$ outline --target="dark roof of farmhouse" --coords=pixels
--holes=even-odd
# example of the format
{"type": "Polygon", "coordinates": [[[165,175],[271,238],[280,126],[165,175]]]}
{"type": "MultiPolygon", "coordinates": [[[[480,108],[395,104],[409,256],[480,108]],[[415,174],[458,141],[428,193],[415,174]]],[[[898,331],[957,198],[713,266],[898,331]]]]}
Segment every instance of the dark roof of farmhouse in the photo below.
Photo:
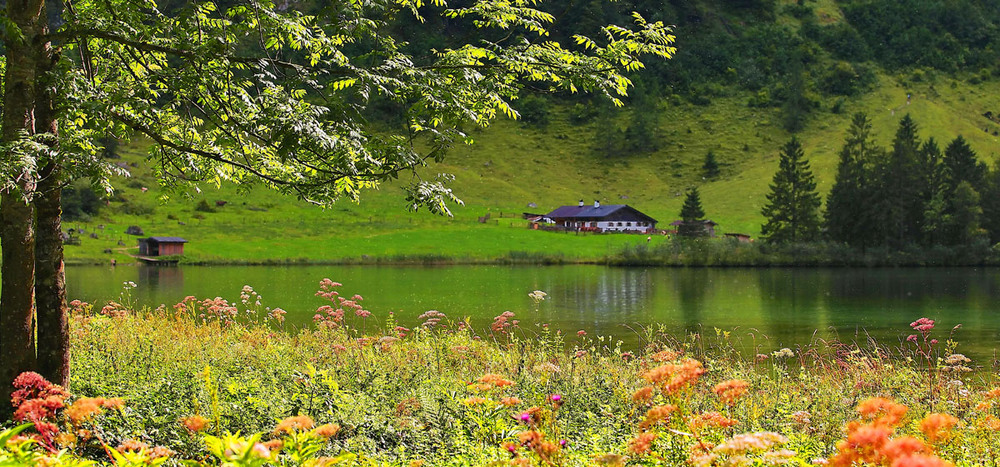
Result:
{"type": "Polygon", "coordinates": [[[159,236],[157,237],[149,237],[145,240],[150,242],[161,243],[187,243],[188,241],[180,237],[167,237],[159,236]]]}
{"type": "Polygon", "coordinates": [[[553,218],[601,218],[609,216],[622,210],[626,210],[646,219],[656,222],[656,220],[628,205],[618,204],[614,205],[601,205],[596,207],[592,205],[577,206],[579,205],[562,206],[546,215],[546,217],[553,218]]]}

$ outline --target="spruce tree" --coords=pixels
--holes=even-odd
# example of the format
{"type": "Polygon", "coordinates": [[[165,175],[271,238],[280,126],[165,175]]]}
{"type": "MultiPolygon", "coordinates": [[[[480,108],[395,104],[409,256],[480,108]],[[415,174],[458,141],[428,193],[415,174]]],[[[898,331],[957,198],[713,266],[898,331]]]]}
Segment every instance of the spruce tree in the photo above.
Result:
{"type": "Polygon", "coordinates": [[[919,232],[925,206],[921,204],[919,187],[920,179],[918,153],[920,148],[917,136],[917,125],[907,113],[901,120],[894,139],[892,151],[888,153],[880,183],[873,186],[878,192],[875,198],[877,210],[882,213],[886,230],[886,243],[891,247],[900,248],[907,243],[911,243],[919,232]]]}
{"type": "Polygon", "coordinates": [[[942,158],[942,187],[944,199],[948,200],[945,211],[948,222],[945,227],[944,243],[957,245],[970,243],[978,231],[982,210],[980,206],[981,192],[985,186],[987,171],[985,164],[979,161],[975,153],[962,136],[957,136],[947,147],[942,158]]]}
{"type": "Polygon", "coordinates": [[[702,220],[705,216],[705,214],[700,201],[700,195],[697,187],[693,187],[688,192],[684,201],[680,215],[683,221],[688,222],[702,220]]]}
{"type": "Polygon", "coordinates": [[[879,213],[873,208],[873,198],[876,193],[869,182],[875,178],[871,170],[877,163],[884,151],[875,145],[871,136],[871,122],[865,114],[859,112],[853,118],[845,144],[841,151],[835,182],[827,199],[825,218],[826,229],[831,240],[861,247],[874,245],[879,235],[879,213]]]}
{"type": "Polygon", "coordinates": [[[918,153],[919,192],[918,197],[923,209],[920,225],[921,237],[921,243],[928,245],[937,243],[934,238],[940,237],[934,234],[937,225],[941,222],[940,215],[943,211],[945,192],[944,194],[942,183],[944,179],[943,174],[946,169],[941,163],[942,156],[941,151],[935,139],[931,136],[921,147],[918,153]]]}
{"type": "Polygon", "coordinates": [[[761,233],[763,238],[769,242],[782,243],[814,240],[818,234],[820,222],[819,211],[821,200],[816,190],[816,183],[799,141],[794,137],[783,147],[779,160],[779,167],[770,186],[771,191],[767,196],[768,201],[762,212],[767,221],[762,227],[761,233]]]}
{"type": "Polygon", "coordinates": [[[782,124],[787,131],[795,133],[802,130],[811,107],[811,103],[806,96],[806,82],[802,62],[801,53],[795,51],[790,59],[791,67],[787,77],[786,97],[782,107],[782,124]]]}
{"type": "Polygon", "coordinates": [[[942,162],[950,171],[949,185],[953,191],[963,181],[967,181],[977,192],[981,190],[987,169],[984,163],[978,161],[976,154],[962,136],[958,136],[950,143],[945,150],[942,162]]]}
{"type": "Polygon", "coordinates": [[[706,155],[702,168],[704,177],[711,179],[717,177],[720,173],[720,169],[717,161],[713,152],[709,151],[706,155]]]}
{"type": "Polygon", "coordinates": [[[706,235],[707,231],[703,222],[705,214],[701,204],[698,188],[694,187],[688,191],[680,213],[682,222],[678,227],[678,234],[680,235],[693,237],[706,235]]]}
{"type": "Polygon", "coordinates": [[[988,174],[985,181],[980,202],[982,209],[982,226],[988,233],[991,244],[995,244],[1000,241],[1000,167],[994,167],[988,174]]]}

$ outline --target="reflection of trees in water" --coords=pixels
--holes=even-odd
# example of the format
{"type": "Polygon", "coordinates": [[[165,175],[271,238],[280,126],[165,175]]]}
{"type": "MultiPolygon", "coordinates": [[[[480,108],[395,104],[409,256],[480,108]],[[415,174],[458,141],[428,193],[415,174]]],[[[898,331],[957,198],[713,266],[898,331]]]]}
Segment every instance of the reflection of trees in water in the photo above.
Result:
{"type": "Polygon", "coordinates": [[[934,298],[945,297],[964,298],[981,286],[979,279],[982,276],[969,269],[928,268],[926,269],[874,269],[840,270],[833,271],[830,291],[832,298],[838,299],[871,298],[876,297],[888,304],[905,300],[910,305],[919,304],[934,298]]]}
{"type": "Polygon", "coordinates": [[[768,336],[774,345],[790,346],[790,342],[803,343],[808,342],[813,334],[822,335],[826,332],[829,325],[826,309],[821,298],[827,287],[827,271],[812,269],[761,269],[756,273],[760,292],[763,322],[759,324],[759,330],[768,336]]]}
{"type": "Polygon", "coordinates": [[[554,300],[552,302],[561,314],[571,314],[582,323],[586,323],[599,330],[643,320],[648,312],[647,305],[651,292],[650,274],[648,270],[635,268],[606,269],[595,275],[576,275],[573,279],[554,285],[552,290],[547,290],[554,300]]]}
{"type": "Polygon", "coordinates": [[[161,266],[143,265],[138,267],[137,290],[152,297],[158,290],[169,291],[182,291],[184,286],[183,268],[175,266],[161,266]]]}
{"type": "Polygon", "coordinates": [[[685,333],[700,332],[704,318],[703,310],[705,298],[711,283],[710,271],[706,268],[693,268],[673,271],[671,275],[673,282],[674,290],[677,295],[681,316],[681,320],[685,333]]]}

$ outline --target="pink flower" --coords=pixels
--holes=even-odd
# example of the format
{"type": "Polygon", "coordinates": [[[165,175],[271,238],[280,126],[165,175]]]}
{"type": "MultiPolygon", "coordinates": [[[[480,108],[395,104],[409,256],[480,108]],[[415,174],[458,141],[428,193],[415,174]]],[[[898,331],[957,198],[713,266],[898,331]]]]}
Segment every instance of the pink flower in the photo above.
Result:
{"type": "Polygon", "coordinates": [[[585,336],[587,334],[585,330],[579,330],[577,333],[578,336],[585,336]]]}
{"type": "Polygon", "coordinates": [[[919,332],[924,333],[928,332],[934,328],[934,320],[926,318],[921,318],[911,323],[910,324],[911,328],[919,332]]]}
{"type": "Polygon", "coordinates": [[[553,394],[550,398],[553,402],[557,402],[561,401],[562,398],[561,395],[557,394],[553,394]]]}

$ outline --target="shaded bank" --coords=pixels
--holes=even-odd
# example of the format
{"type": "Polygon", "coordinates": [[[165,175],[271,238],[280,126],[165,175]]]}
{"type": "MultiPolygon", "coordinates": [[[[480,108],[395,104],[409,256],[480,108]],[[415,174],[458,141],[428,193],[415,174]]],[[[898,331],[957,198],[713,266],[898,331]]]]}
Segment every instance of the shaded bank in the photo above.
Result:
{"type": "Polygon", "coordinates": [[[837,243],[821,242],[774,245],[763,243],[747,243],[728,239],[677,239],[651,246],[639,243],[625,246],[619,251],[605,260],[606,264],[617,266],[675,267],[679,266],[700,267],[868,267],[940,267],[963,266],[1000,266],[1000,249],[983,242],[966,245],[925,247],[911,244],[900,250],[885,248],[857,248],[837,243]]]}

